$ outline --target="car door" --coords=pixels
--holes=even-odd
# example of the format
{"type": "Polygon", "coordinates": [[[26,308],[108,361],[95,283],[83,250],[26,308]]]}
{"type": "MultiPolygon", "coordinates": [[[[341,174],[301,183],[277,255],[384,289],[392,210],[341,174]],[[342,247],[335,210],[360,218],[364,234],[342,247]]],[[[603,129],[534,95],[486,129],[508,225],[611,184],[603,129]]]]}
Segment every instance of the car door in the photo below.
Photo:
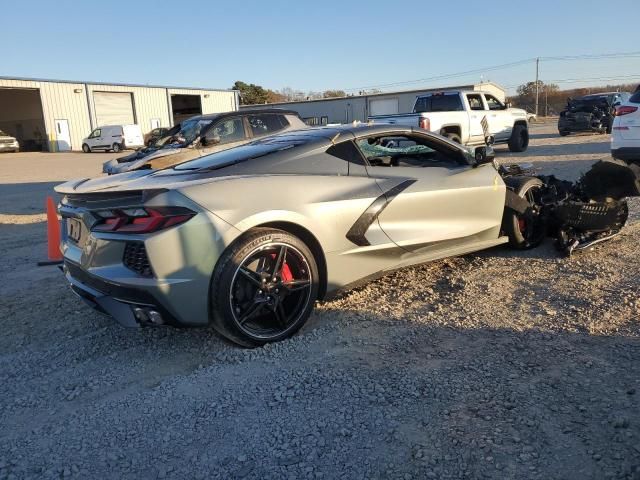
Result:
{"type": "Polygon", "coordinates": [[[86,142],[89,146],[91,149],[102,148],[102,139],[101,135],[102,133],[102,129],[100,128],[96,128],[98,129],[93,130],[87,139],[86,142]]]}
{"type": "Polygon", "coordinates": [[[459,148],[437,138],[413,132],[409,134],[374,136],[366,136],[356,139],[356,144],[366,159],[368,174],[375,178],[387,199],[377,218],[380,228],[399,246],[416,253],[441,253],[449,250],[498,240],[505,196],[505,186],[492,164],[473,167],[459,148]]]}
{"type": "Polygon", "coordinates": [[[485,131],[482,125],[483,121],[487,116],[484,100],[481,94],[475,93],[469,93],[465,95],[470,120],[469,124],[470,134],[469,144],[480,144],[485,142],[485,131]]]}
{"type": "Polygon", "coordinates": [[[489,94],[484,94],[485,99],[488,111],[488,119],[490,132],[496,140],[504,140],[509,138],[511,134],[513,124],[512,117],[505,105],[494,96],[489,94]]]}

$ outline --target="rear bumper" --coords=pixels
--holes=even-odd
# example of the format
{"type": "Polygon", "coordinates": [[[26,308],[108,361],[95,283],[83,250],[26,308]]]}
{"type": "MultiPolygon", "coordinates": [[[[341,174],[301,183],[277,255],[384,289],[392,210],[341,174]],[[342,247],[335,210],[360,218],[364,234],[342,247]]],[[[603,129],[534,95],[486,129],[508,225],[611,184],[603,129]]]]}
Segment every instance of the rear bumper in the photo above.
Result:
{"type": "Polygon", "coordinates": [[[153,322],[146,322],[134,315],[134,309],[141,309],[145,311],[154,311],[160,313],[162,320],[162,324],[177,326],[181,325],[160,301],[146,290],[110,282],[88,273],[72,262],[64,261],[63,272],[71,287],[72,291],[88,305],[97,310],[114,318],[117,322],[126,327],[137,327],[145,325],[153,325],[153,322]]]}
{"type": "Polygon", "coordinates": [[[622,148],[612,149],[611,152],[612,157],[620,160],[631,161],[636,161],[640,160],[640,147],[620,147],[622,148]]]}

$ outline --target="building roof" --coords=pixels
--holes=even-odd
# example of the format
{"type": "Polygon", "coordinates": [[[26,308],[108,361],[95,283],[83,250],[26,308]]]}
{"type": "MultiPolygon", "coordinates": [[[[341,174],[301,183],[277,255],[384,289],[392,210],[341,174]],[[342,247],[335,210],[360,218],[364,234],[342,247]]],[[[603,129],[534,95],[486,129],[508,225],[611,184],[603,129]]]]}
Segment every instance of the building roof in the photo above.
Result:
{"type": "Polygon", "coordinates": [[[95,85],[116,86],[128,87],[151,88],[176,89],[189,90],[215,91],[224,92],[235,92],[238,90],[230,89],[206,88],[196,87],[174,86],[152,85],[136,84],[117,82],[105,82],[83,81],[66,80],[18,77],[0,76],[0,80],[9,80],[24,81],[39,82],[58,83],[81,84],[95,85]]]}
{"type": "Polygon", "coordinates": [[[303,103],[318,102],[332,101],[350,99],[354,99],[393,95],[417,93],[435,91],[443,91],[471,89],[477,86],[491,85],[500,89],[506,92],[506,90],[500,85],[490,81],[478,83],[461,85],[455,86],[439,87],[416,89],[375,93],[360,95],[355,95],[340,97],[334,97],[306,100],[299,100],[283,102],[278,102],[267,104],[259,104],[241,105],[241,108],[252,107],[257,107],[265,105],[286,105],[303,103]]]}

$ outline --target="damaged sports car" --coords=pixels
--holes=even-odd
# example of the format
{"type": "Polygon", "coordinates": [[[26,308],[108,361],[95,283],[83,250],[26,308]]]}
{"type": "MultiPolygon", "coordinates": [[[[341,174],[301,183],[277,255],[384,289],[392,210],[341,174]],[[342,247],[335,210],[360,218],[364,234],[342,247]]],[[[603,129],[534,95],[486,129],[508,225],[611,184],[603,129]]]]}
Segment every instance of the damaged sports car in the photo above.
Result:
{"type": "Polygon", "coordinates": [[[616,234],[626,219],[625,195],[638,191],[635,172],[617,162],[613,170],[630,182],[625,188],[616,180],[599,184],[600,173],[575,185],[551,178],[531,176],[522,166],[496,167],[490,145],[470,149],[422,129],[392,125],[357,125],[302,130],[276,135],[155,172],[135,171],[114,176],[68,182],[55,189],[62,194],[64,272],[74,292],[88,304],[129,326],[148,325],[202,326],[211,324],[219,333],[242,346],[253,347],[292,336],[309,318],[315,301],[392,270],[440,258],[472,252],[507,243],[516,248],[531,248],[539,243],[551,231],[567,252],[616,234]]]}
{"type": "Polygon", "coordinates": [[[630,93],[626,92],[608,92],[606,93],[594,94],[576,98],[569,98],[565,110],[560,112],[558,123],[558,131],[561,136],[565,136],[573,132],[586,132],[611,133],[615,108],[630,97],[630,93]]]}

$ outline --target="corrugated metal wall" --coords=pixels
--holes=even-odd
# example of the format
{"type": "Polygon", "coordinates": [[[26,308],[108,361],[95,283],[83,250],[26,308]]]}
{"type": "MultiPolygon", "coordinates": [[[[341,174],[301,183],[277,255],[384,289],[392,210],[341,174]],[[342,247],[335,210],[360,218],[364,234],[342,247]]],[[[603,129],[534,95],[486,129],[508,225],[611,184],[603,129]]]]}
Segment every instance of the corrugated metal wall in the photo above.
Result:
{"type": "Polygon", "coordinates": [[[39,89],[45,125],[50,151],[56,151],[56,140],[54,132],[54,119],[65,119],[69,122],[72,149],[77,150],[81,149],[81,140],[91,131],[89,120],[88,109],[84,86],[80,83],[61,83],[0,79],[0,88],[18,88],[39,89]],[[80,90],[80,93],[75,93],[75,90],[80,90]]]}
{"type": "Polygon", "coordinates": [[[32,80],[6,79],[0,78],[0,88],[39,89],[50,152],[56,150],[56,141],[53,122],[57,119],[66,119],[69,125],[72,150],[81,150],[82,139],[89,135],[92,129],[97,127],[93,97],[93,91],[128,92],[133,94],[136,122],[145,133],[151,130],[151,120],[158,118],[161,126],[171,126],[168,94],[195,94],[201,96],[203,113],[213,113],[237,110],[237,94],[233,91],[200,90],[120,85],[106,85],[32,80]]]}
{"type": "Polygon", "coordinates": [[[170,106],[170,95],[199,95],[201,101],[202,113],[205,114],[225,112],[238,110],[238,106],[236,102],[237,98],[235,92],[225,92],[202,90],[168,88],[165,94],[169,97],[168,101],[170,106]]]}
{"type": "Polygon", "coordinates": [[[370,101],[378,99],[397,99],[399,113],[407,113],[412,111],[416,98],[425,93],[452,89],[459,90],[480,90],[492,93],[503,102],[505,98],[505,91],[500,87],[491,83],[475,84],[453,87],[402,92],[391,92],[387,94],[377,94],[366,96],[358,96],[298,102],[292,102],[264,105],[252,105],[239,107],[243,109],[252,109],[269,107],[276,108],[290,109],[299,113],[302,118],[317,118],[328,117],[328,123],[347,123],[357,120],[364,122],[368,120],[370,110],[370,101]]]}

